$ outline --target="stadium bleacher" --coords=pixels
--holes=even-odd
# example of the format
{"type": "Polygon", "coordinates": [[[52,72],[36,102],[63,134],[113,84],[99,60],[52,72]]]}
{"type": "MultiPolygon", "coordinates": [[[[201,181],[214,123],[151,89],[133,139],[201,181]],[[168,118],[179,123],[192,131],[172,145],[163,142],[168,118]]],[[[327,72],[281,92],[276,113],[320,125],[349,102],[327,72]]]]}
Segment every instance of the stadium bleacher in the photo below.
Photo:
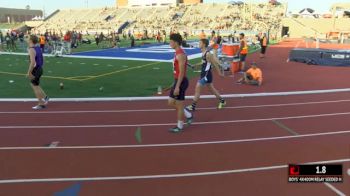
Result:
{"type": "Polygon", "coordinates": [[[125,23],[129,21],[129,25],[123,30],[127,31],[130,30],[142,33],[145,29],[149,32],[153,32],[157,30],[164,30],[169,31],[173,29],[180,31],[186,31],[188,28],[194,31],[204,29],[209,30],[213,29],[224,30],[245,30],[266,31],[268,28],[272,30],[280,31],[282,18],[284,17],[286,8],[284,4],[279,5],[263,4],[254,4],[250,5],[246,4],[227,4],[212,3],[206,4],[180,5],[176,7],[150,7],[116,8],[82,9],[75,9],[61,10],[52,16],[41,25],[33,30],[38,33],[43,33],[47,31],[56,31],[54,32],[74,30],[85,32],[102,32],[107,33],[116,30],[125,23]]]}

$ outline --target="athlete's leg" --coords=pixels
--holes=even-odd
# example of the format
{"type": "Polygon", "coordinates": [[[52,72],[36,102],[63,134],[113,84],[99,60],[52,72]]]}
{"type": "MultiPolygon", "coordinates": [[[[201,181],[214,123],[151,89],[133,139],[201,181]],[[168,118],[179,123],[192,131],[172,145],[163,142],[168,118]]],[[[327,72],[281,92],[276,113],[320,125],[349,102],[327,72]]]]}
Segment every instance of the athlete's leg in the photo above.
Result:
{"type": "Polygon", "coordinates": [[[202,80],[201,80],[197,82],[195,89],[195,93],[192,104],[188,106],[187,105],[187,109],[191,111],[195,111],[196,110],[197,102],[198,102],[200,98],[200,94],[204,84],[203,85],[202,80]]]}
{"type": "Polygon", "coordinates": [[[211,93],[214,94],[219,101],[218,109],[219,107],[219,109],[223,108],[226,104],[226,102],[221,96],[217,89],[214,87],[213,83],[211,83],[207,85],[208,88],[211,93]]]}

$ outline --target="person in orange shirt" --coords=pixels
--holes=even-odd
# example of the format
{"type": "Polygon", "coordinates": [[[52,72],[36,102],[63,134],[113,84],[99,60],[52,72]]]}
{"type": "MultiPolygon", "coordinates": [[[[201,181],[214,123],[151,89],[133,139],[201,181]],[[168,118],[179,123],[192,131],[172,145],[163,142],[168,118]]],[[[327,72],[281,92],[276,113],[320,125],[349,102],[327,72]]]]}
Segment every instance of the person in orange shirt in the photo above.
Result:
{"type": "Polygon", "coordinates": [[[67,31],[67,32],[64,37],[64,41],[65,47],[67,50],[68,54],[71,54],[71,32],[67,31]]]}
{"type": "Polygon", "coordinates": [[[256,63],[254,62],[252,63],[251,64],[251,68],[244,73],[242,78],[236,82],[239,84],[247,84],[261,86],[263,81],[262,72],[260,68],[258,68],[256,63]]]}
{"type": "Polygon", "coordinates": [[[261,51],[260,58],[265,58],[265,55],[268,42],[267,38],[266,33],[263,33],[261,37],[259,37],[259,39],[261,47],[261,51]]]}
{"type": "Polygon", "coordinates": [[[207,39],[207,37],[203,29],[199,35],[199,38],[200,40],[205,39],[207,39]]]}
{"type": "Polygon", "coordinates": [[[45,43],[46,45],[46,40],[44,35],[41,35],[40,38],[40,47],[43,53],[44,53],[45,43]]]}
{"type": "Polygon", "coordinates": [[[236,56],[239,56],[240,60],[240,61],[239,65],[240,64],[239,68],[240,66],[240,71],[243,72],[245,71],[245,65],[246,57],[248,53],[248,45],[246,39],[245,41],[245,37],[244,33],[240,33],[240,47],[236,54],[236,56]]]}

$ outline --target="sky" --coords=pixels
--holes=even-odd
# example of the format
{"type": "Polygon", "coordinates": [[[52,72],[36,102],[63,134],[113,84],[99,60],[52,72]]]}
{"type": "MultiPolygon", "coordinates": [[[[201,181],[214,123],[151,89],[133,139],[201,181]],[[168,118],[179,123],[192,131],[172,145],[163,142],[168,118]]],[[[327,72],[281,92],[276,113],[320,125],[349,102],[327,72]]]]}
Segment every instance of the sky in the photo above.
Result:
{"type": "MultiPolygon", "coordinates": [[[[13,8],[25,8],[26,5],[30,5],[31,9],[36,9],[45,10],[46,15],[48,15],[54,11],[58,9],[77,8],[85,8],[87,7],[92,8],[96,8],[108,6],[115,6],[115,0],[0,0],[0,7],[13,8]]],[[[327,12],[333,3],[344,2],[346,0],[279,0],[282,2],[288,2],[288,11],[295,12],[307,7],[313,8],[316,12],[321,13],[327,12]]],[[[232,1],[233,0],[204,0],[205,3],[210,3],[215,2],[220,3],[232,1]]],[[[241,0],[244,2],[266,2],[269,0],[241,0]]]]}

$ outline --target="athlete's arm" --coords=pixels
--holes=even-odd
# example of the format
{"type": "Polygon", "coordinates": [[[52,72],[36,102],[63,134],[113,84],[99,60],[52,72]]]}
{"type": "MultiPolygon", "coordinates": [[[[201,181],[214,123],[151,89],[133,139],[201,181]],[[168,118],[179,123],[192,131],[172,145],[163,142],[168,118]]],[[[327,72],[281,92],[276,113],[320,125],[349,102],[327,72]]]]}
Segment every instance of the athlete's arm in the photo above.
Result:
{"type": "Polygon", "coordinates": [[[218,73],[218,75],[223,76],[224,76],[224,75],[221,70],[220,67],[221,65],[219,61],[213,54],[209,53],[207,53],[207,58],[212,65],[214,65],[214,66],[218,73]]]}
{"type": "Polygon", "coordinates": [[[175,85],[175,89],[174,94],[176,95],[180,94],[179,93],[180,86],[184,78],[185,73],[185,69],[186,57],[184,54],[180,54],[175,57],[177,58],[179,65],[179,75],[176,86],[175,85]]]}
{"type": "Polygon", "coordinates": [[[36,53],[35,55],[35,50],[32,48],[29,49],[30,62],[27,74],[27,77],[33,77],[32,74],[32,72],[36,63],[35,61],[35,57],[36,53]]]}

